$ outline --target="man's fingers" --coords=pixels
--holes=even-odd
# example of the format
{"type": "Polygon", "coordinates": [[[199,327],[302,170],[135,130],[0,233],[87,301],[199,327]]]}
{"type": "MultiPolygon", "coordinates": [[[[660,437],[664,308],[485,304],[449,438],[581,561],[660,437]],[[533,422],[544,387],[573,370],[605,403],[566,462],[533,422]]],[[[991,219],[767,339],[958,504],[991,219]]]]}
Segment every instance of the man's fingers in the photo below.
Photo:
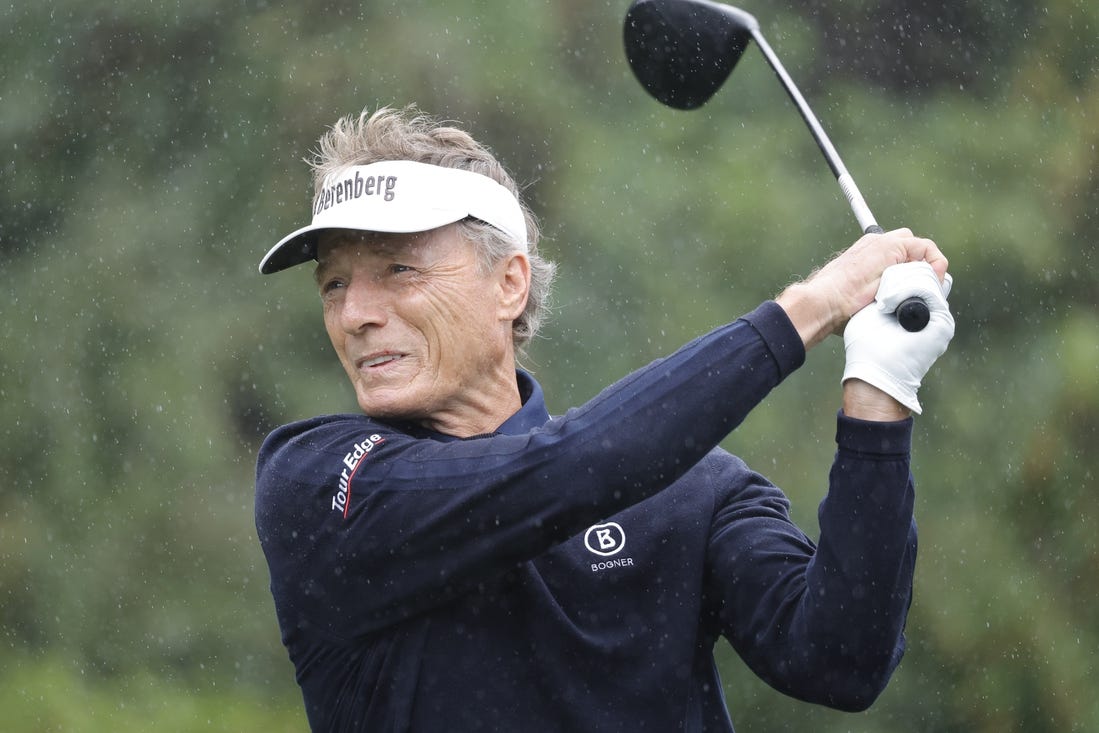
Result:
{"type": "Polygon", "coordinates": [[[913,238],[914,246],[909,252],[911,261],[921,261],[929,263],[941,282],[945,276],[949,265],[948,259],[939,248],[934,241],[924,238],[913,238]]]}
{"type": "Polygon", "coordinates": [[[927,238],[915,236],[910,228],[904,227],[889,232],[885,235],[895,235],[897,243],[903,248],[903,262],[921,261],[929,263],[942,283],[949,268],[949,261],[933,240],[927,238]]]}

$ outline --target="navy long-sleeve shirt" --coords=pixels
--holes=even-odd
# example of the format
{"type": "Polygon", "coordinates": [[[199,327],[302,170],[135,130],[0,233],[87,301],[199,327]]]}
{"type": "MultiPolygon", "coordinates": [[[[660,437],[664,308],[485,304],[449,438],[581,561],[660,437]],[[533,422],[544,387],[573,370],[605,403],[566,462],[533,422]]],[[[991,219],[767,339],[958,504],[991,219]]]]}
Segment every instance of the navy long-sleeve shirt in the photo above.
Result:
{"type": "Polygon", "coordinates": [[[583,406],[551,420],[537,382],[519,372],[523,407],[491,435],[462,439],[351,414],[321,417],[280,427],[265,440],[258,461],[256,511],[258,535],[268,561],[277,616],[314,731],[732,731],[712,653],[717,638],[724,635],[754,672],[774,687],[800,699],[849,710],[866,708],[883,688],[903,653],[916,544],[909,456],[911,421],[872,424],[838,415],[836,456],[819,514],[820,536],[815,544],[790,520],[785,494],[717,445],[767,393],[804,361],[804,347],[782,309],[771,302],[617,382],[583,406]]]}

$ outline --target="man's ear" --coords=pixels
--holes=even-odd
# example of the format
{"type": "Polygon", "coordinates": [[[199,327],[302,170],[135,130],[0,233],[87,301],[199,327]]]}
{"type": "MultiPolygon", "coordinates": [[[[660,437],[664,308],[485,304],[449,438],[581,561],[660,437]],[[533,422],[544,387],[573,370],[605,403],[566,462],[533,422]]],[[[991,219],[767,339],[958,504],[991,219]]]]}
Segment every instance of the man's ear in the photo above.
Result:
{"type": "Polygon", "coordinates": [[[530,287],[531,275],[530,264],[526,255],[521,253],[513,253],[506,258],[498,271],[499,296],[498,301],[501,320],[513,321],[521,315],[526,305],[530,287]]]}

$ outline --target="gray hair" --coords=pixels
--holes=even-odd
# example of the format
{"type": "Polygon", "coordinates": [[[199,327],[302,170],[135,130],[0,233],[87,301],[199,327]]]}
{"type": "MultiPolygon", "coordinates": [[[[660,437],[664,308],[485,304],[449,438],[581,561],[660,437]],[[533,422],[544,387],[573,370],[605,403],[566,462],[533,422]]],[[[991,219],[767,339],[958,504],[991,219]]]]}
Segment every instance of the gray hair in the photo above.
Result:
{"type": "MultiPolygon", "coordinates": [[[[540,229],[535,216],[522,200],[517,184],[491,152],[466,132],[439,122],[419,112],[414,105],[399,110],[383,107],[370,114],[365,110],[357,116],[350,115],[340,119],[320,138],[318,148],[308,161],[313,171],[315,190],[319,193],[326,177],[353,166],[389,160],[406,160],[468,170],[488,176],[510,190],[520,203],[526,221],[528,258],[531,270],[531,283],[525,310],[512,324],[513,340],[519,353],[533,339],[547,314],[556,265],[537,254],[540,229]]],[[[505,256],[522,251],[522,246],[491,225],[469,217],[458,224],[460,233],[477,248],[480,263],[486,272],[492,270],[505,256]]]]}

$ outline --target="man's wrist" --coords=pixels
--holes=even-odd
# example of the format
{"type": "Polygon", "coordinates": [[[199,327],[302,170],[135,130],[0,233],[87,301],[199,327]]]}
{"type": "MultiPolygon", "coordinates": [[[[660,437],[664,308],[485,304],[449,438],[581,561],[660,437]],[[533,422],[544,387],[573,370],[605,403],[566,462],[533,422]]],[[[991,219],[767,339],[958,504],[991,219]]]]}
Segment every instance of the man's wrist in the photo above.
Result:
{"type": "Polygon", "coordinates": [[[843,411],[846,416],[867,421],[886,422],[904,420],[911,416],[911,411],[890,395],[868,383],[856,378],[850,378],[843,382],[843,411]]]}
{"type": "Polygon", "coordinates": [[[821,300],[805,282],[798,282],[788,287],[774,299],[784,310],[800,336],[807,350],[824,340],[828,335],[834,332],[834,326],[832,322],[832,315],[829,305],[821,300]]]}

